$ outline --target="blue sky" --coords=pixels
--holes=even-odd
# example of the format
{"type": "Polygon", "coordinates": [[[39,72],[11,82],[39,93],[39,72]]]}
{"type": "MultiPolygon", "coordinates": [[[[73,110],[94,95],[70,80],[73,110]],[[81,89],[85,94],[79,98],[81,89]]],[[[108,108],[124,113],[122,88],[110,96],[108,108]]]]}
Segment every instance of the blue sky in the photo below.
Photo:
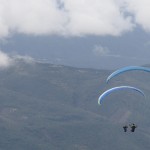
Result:
{"type": "Polygon", "coordinates": [[[112,69],[130,65],[142,65],[150,63],[149,57],[150,55],[150,12],[149,8],[150,4],[150,0],[81,0],[6,0],[0,0],[0,40],[1,38],[0,47],[1,52],[0,55],[0,66],[4,64],[5,67],[9,63],[12,56],[23,56],[26,58],[32,57],[33,59],[51,63],[67,65],[76,67],[104,69],[112,69]]]}

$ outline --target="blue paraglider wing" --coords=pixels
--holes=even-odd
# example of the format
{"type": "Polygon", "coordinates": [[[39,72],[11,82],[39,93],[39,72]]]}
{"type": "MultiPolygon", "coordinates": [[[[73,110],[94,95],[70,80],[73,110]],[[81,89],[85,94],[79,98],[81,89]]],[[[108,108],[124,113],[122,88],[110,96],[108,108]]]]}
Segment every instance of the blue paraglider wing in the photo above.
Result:
{"type": "Polygon", "coordinates": [[[116,76],[127,71],[138,70],[149,72],[150,72],[150,68],[137,66],[129,66],[127,67],[126,67],[119,69],[115,71],[111,74],[109,75],[106,81],[108,83],[110,79],[111,79],[116,76]]]}
{"type": "Polygon", "coordinates": [[[100,106],[105,97],[106,96],[113,92],[117,90],[121,90],[128,89],[133,90],[137,92],[138,92],[145,97],[145,94],[143,93],[144,92],[139,89],[134,87],[128,86],[118,86],[120,87],[115,87],[108,90],[101,94],[99,98],[98,99],[98,103],[100,106]]]}

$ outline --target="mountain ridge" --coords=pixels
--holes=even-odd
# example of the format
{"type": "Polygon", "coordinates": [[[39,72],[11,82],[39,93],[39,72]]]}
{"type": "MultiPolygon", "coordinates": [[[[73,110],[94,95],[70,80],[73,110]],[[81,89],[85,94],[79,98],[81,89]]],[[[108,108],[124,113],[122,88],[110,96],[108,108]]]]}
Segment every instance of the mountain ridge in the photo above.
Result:
{"type": "Polygon", "coordinates": [[[110,74],[111,70],[102,70],[90,69],[76,68],[64,66],[58,66],[51,64],[44,64],[38,63],[28,64],[22,61],[17,61],[15,65],[0,71],[0,122],[1,120],[0,129],[1,136],[0,139],[0,149],[7,150],[11,149],[12,150],[42,150],[52,149],[55,150],[90,150],[94,148],[96,150],[100,149],[105,150],[111,149],[113,150],[128,149],[139,150],[141,149],[146,150],[150,148],[149,143],[150,134],[148,130],[150,121],[147,119],[150,113],[148,100],[145,102],[138,94],[125,92],[115,93],[108,97],[100,107],[97,103],[97,100],[100,94],[107,89],[122,84],[129,83],[136,86],[140,86],[142,90],[146,91],[147,99],[150,99],[148,85],[145,85],[145,79],[149,79],[149,75],[144,73],[136,74],[138,73],[131,73],[121,76],[114,80],[108,85],[106,82],[106,77],[110,74]],[[123,132],[122,125],[126,123],[131,123],[132,120],[139,124],[136,132],[132,135],[128,130],[127,134],[123,132]]]}

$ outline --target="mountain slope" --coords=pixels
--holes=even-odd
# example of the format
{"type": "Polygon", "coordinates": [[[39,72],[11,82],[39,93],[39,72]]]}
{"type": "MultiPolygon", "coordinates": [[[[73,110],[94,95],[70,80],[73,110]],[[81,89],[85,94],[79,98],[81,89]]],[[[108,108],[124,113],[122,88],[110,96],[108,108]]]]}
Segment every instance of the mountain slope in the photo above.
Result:
{"type": "Polygon", "coordinates": [[[115,150],[124,150],[128,149],[137,150],[146,150],[150,148],[149,143],[150,137],[149,126],[150,122],[149,117],[150,112],[149,93],[150,78],[148,74],[138,73],[130,73],[119,77],[111,82],[109,85],[105,83],[106,77],[109,75],[110,71],[105,70],[83,69],[39,63],[28,64],[22,61],[17,61],[14,66],[0,71],[0,135],[0,149],[5,150],[35,150],[45,150],[49,149],[58,150],[89,150],[93,149],[98,150],[106,150],[110,149],[115,150]],[[130,84],[134,86],[137,86],[145,92],[147,96],[146,100],[136,93],[124,92],[114,93],[106,99],[101,107],[97,105],[97,99],[100,94],[107,89],[122,84],[130,84]],[[124,133],[122,129],[122,124],[133,122],[138,123],[138,127],[135,133],[124,133]]]}

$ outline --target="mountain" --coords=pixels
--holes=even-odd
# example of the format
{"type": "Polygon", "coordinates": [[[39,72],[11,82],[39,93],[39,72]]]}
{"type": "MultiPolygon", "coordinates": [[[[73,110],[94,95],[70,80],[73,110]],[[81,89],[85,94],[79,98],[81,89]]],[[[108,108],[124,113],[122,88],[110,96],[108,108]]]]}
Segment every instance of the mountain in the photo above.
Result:
{"type": "Polygon", "coordinates": [[[113,71],[109,70],[100,70],[92,69],[76,68],[58,65],[48,64],[37,62],[31,63],[27,63],[22,60],[18,60],[9,68],[0,70],[0,150],[63,150],[89,150],[93,149],[98,150],[121,150],[119,149],[125,150],[129,149],[136,150],[148,150],[150,147],[149,143],[150,137],[150,121],[149,117],[150,113],[150,101],[149,103],[150,92],[149,88],[150,82],[150,78],[149,73],[133,71],[133,72],[126,73],[115,78],[108,84],[106,84],[106,77],[113,71]],[[113,93],[105,99],[102,106],[97,105],[97,99],[101,93],[110,88],[119,85],[130,85],[135,86],[143,90],[146,95],[146,100],[136,92],[122,91],[113,93]],[[125,133],[123,131],[122,126],[127,123],[128,124],[134,122],[139,126],[134,133],[129,132],[125,133]]]}

